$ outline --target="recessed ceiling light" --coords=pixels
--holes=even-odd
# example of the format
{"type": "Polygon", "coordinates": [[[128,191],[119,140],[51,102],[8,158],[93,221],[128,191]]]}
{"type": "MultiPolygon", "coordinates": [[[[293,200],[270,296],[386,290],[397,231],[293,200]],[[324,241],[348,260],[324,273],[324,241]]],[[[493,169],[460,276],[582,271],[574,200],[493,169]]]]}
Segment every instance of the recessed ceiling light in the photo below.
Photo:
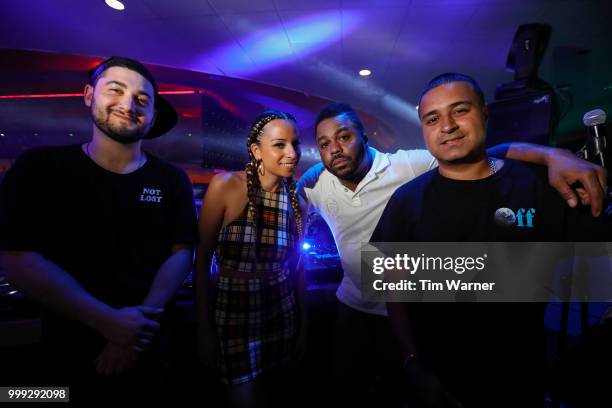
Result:
{"type": "Polygon", "coordinates": [[[367,69],[363,69],[359,71],[359,75],[362,76],[367,76],[371,75],[371,71],[367,69]]]}
{"type": "Polygon", "coordinates": [[[105,3],[110,7],[116,10],[120,10],[121,11],[125,9],[125,5],[121,2],[117,0],[105,0],[105,3]]]}

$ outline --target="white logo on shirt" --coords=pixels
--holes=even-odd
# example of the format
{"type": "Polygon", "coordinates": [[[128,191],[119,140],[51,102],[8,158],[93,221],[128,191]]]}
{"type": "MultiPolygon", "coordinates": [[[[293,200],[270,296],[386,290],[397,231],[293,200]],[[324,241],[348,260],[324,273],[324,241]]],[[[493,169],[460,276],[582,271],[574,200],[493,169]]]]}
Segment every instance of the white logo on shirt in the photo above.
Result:
{"type": "Polygon", "coordinates": [[[153,202],[160,203],[163,198],[163,196],[160,189],[149,188],[145,187],[142,192],[140,199],[141,202],[153,202]]]}
{"type": "Polygon", "coordinates": [[[331,199],[330,198],[327,202],[327,209],[331,216],[336,216],[336,215],[338,211],[338,204],[335,200],[331,199]]]}

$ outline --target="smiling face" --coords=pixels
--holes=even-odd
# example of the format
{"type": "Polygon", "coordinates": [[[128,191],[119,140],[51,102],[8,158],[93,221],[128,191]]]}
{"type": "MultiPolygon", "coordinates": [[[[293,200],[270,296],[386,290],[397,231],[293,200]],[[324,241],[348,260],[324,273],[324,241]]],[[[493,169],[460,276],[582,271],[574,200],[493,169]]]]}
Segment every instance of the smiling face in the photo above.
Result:
{"type": "Polygon", "coordinates": [[[470,84],[464,81],[458,81],[444,84],[430,90],[422,97],[419,109],[419,113],[424,139],[428,149],[440,162],[453,163],[468,162],[483,155],[485,151],[485,146],[487,110],[470,84]]]}
{"type": "Polygon", "coordinates": [[[339,178],[346,180],[352,180],[360,175],[365,160],[366,142],[354,125],[346,115],[342,114],[322,121],[317,125],[316,132],[317,143],[321,159],[326,169],[339,178]]]}
{"type": "Polygon", "coordinates": [[[93,86],[89,85],[85,86],[85,104],[91,108],[91,113],[95,126],[103,133],[117,142],[126,144],[136,142],[145,137],[153,124],[155,118],[154,101],[154,90],[152,84],[144,77],[136,72],[124,67],[110,67],[102,73],[93,86]]]}
{"type": "Polygon", "coordinates": [[[255,143],[251,145],[251,151],[256,160],[261,160],[264,167],[265,171],[270,173],[279,177],[292,177],[294,174],[300,159],[301,155],[300,143],[295,126],[292,122],[282,119],[274,119],[265,125],[262,130],[262,135],[257,144],[255,143]]]}

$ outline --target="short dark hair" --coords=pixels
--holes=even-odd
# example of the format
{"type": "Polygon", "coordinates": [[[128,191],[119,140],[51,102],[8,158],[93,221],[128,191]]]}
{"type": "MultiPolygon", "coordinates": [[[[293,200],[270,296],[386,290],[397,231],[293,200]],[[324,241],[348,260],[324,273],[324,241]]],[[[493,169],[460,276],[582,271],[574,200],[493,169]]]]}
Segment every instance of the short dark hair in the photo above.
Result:
{"type": "Polygon", "coordinates": [[[430,80],[424,88],[419,98],[418,104],[420,105],[422,99],[425,94],[431,90],[441,85],[462,81],[470,84],[477,95],[481,104],[484,106],[485,102],[484,94],[480,86],[475,79],[467,75],[459,73],[454,73],[444,73],[437,76],[430,80]]]}
{"type": "Polygon", "coordinates": [[[355,110],[351,106],[350,104],[339,102],[329,104],[322,108],[318,115],[316,119],[315,126],[315,130],[321,121],[328,119],[336,117],[340,115],[345,115],[359,132],[360,134],[365,140],[367,143],[367,137],[365,134],[365,129],[363,123],[355,110]]]}

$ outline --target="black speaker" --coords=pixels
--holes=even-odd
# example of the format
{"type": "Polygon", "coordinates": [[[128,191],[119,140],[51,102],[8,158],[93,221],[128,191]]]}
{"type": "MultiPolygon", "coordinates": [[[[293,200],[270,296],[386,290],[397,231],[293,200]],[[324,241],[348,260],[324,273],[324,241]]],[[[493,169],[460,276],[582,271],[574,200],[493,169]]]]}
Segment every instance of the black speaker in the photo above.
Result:
{"type": "Polygon", "coordinates": [[[486,146],[493,146],[501,143],[514,142],[526,142],[544,145],[549,145],[553,135],[552,123],[554,111],[554,100],[552,91],[542,91],[496,101],[488,104],[489,116],[486,146]]]}
{"type": "Polygon", "coordinates": [[[509,54],[507,58],[506,68],[515,73],[515,80],[521,80],[538,77],[538,70],[550,39],[552,28],[549,24],[532,23],[534,24],[524,24],[520,26],[515,34],[509,54]]]}

